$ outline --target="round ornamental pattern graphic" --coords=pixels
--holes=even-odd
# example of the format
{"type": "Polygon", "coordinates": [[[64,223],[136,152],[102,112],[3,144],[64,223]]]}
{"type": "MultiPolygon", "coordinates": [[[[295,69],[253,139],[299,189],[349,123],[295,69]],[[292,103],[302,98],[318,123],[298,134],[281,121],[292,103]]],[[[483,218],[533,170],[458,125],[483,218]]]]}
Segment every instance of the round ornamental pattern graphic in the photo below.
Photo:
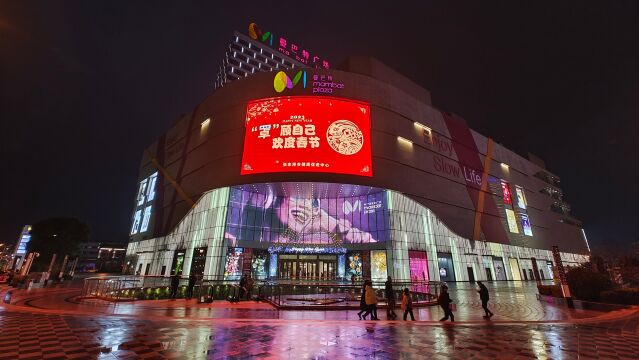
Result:
{"type": "Polygon", "coordinates": [[[327,141],[331,148],[337,152],[344,155],[354,155],[362,149],[364,142],[363,133],[356,124],[348,120],[337,120],[328,127],[326,137],[327,137],[327,141]]]}

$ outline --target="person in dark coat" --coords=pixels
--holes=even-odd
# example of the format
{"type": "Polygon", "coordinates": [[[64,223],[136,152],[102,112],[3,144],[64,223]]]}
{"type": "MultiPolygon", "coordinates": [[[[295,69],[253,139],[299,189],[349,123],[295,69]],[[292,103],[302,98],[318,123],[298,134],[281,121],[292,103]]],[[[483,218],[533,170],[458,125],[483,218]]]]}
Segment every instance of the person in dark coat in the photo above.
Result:
{"type": "Polygon", "coordinates": [[[396,299],[392,283],[392,279],[389,275],[385,285],[385,295],[387,302],[387,319],[392,320],[398,318],[394,310],[396,306],[396,299]]]}
{"type": "Polygon", "coordinates": [[[193,297],[193,292],[197,279],[196,275],[192,273],[189,277],[188,286],[187,298],[190,299],[193,297]]]}
{"type": "Polygon", "coordinates": [[[248,274],[246,284],[246,300],[250,300],[251,298],[251,293],[254,283],[254,281],[251,274],[248,274]]]}
{"type": "Polygon", "coordinates": [[[487,287],[480,281],[477,282],[477,283],[479,287],[478,291],[482,305],[483,310],[484,308],[485,314],[484,318],[489,319],[494,315],[488,308],[489,294],[487,287]]]}
{"type": "Polygon", "coordinates": [[[239,285],[239,293],[238,300],[243,298],[247,290],[248,280],[248,275],[246,274],[244,274],[240,280],[239,285]]]}
{"type": "Polygon", "coordinates": [[[443,286],[441,290],[441,292],[438,298],[439,305],[440,305],[444,312],[445,316],[444,318],[440,319],[440,321],[445,321],[449,319],[450,316],[451,322],[454,322],[454,316],[452,312],[451,307],[452,300],[449,295],[447,286],[443,286]]]}
{"type": "Polygon", "coordinates": [[[176,299],[180,280],[180,277],[178,273],[175,273],[171,278],[170,289],[171,293],[170,294],[170,298],[172,299],[176,299]]]}
{"type": "MultiPolygon", "coordinates": [[[[366,290],[366,284],[365,282],[362,286],[362,290],[360,302],[360,310],[358,313],[359,319],[361,320],[362,318],[362,314],[366,313],[368,308],[366,304],[365,296],[366,290]]],[[[366,320],[366,315],[364,315],[364,320],[366,320]]]]}

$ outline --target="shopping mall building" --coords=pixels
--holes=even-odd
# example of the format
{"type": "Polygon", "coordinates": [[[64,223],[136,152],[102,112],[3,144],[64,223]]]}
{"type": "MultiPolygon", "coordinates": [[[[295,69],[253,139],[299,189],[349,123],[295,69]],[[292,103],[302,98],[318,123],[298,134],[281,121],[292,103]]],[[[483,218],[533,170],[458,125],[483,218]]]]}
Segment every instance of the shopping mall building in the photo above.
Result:
{"type": "Polygon", "coordinates": [[[353,56],[334,69],[331,64],[300,45],[251,25],[246,36],[236,32],[227,50],[217,78],[215,91],[177,121],[143,153],[126,261],[131,272],[147,275],[195,274],[214,279],[236,279],[245,272],[259,278],[333,280],[359,278],[425,279],[447,281],[552,279],[553,275],[553,245],[558,247],[564,267],[586,262],[589,249],[580,221],[570,216],[557,176],[546,169],[542,160],[530,154],[525,158],[469,128],[460,116],[439,110],[431,102],[430,92],[375,59],[353,56]]]}

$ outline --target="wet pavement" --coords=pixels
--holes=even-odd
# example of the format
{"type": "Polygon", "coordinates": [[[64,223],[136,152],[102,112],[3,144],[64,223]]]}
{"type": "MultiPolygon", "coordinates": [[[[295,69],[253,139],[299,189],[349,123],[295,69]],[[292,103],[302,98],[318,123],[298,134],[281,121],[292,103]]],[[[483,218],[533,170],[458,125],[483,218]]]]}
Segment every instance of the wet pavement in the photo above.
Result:
{"type": "MultiPolygon", "coordinates": [[[[73,299],[78,290],[71,288],[38,290],[15,295],[12,305],[0,306],[0,359],[98,358],[109,359],[131,358],[222,359],[275,358],[294,359],[344,359],[357,358],[402,359],[425,358],[532,359],[536,358],[573,359],[607,358],[612,359],[639,359],[639,313],[635,308],[608,313],[571,310],[539,302],[534,295],[534,284],[518,283],[488,284],[492,291],[491,308],[497,315],[489,322],[481,318],[481,309],[474,289],[468,284],[458,284],[450,291],[457,304],[456,323],[443,324],[436,320],[443,314],[438,308],[424,308],[416,312],[417,322],[389,321],[358,321],[356,311],[276,311],[266,304],[244,302],[234,306],[222,301],[207,306],[182,300],[170,301],[143,301],[115,304],[100,301],[78,302],[73,299]]],[[[385,311],[380,311],[380,318],[385,319],[385,311]]],[[[6,288],[0,288],[1,295],[6,288]]]]}

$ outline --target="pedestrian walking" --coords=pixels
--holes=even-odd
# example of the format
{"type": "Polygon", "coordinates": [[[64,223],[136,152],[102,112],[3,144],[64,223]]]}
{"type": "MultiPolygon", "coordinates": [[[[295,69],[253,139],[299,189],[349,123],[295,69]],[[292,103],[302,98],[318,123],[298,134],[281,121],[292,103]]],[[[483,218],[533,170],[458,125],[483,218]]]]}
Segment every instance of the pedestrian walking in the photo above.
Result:
{"type": "Polygon", "coordinates": [[[187,299],[191,299],[193,297],[193,293],[197,278],[195,274],[191,273],[189,277],[188,283],[187,294],[187,299]]]}
{"type": "MultiPolygon", "coordinates": [[[[362,315],[366,313],[367,311],[367,307],[365,298],[366,288],[366,284],[365,282],[362,286],[362,291],[360,301],[360,310],[358,313],[359,318],[360,320],[362,319],[362,315]]],[[[364,320],[366,320],[366,315],[363,316],[364,320]]]]}
{"type": "Polygon", "coordinates": [[[246,292],[247,288],[248,277],[247,274],[244,274],[240,280],[239,284],[239,288],[238,301],[243,298],[246,292]]]}
{"type": "Polygon", "coordinates": [[[397,316],[393,309],[396,307],[396,299],[392,283],[392,279],[389,275],[385,284],[385,295],[387,302],[387,319],[392,320],[396,319],[397,316]]]}
{"type": "Polygon", "coordinates": [[[408,288],[405,288],[403,292],[401,308],[404,310],[403,320],[406,321],[407,319],[407,315],[410,314],[411,320],[411,322],[415,320],[413,312],[413,306],[410,291],[408,288]]]}
{"type": "Polygon", "coordinates": [[[252,289],[253,287],[254,281],[251,275],[252,274],[248,274],[246,282],[246,299],[250,301],[252,289]]]}
{"type": "Polygon", "coordinates": [[[370,280],[366,280],[365,285],[366,283],[366,290],[365,295],[367,310],[363,316],[364,318],[369,314],[371,314],[371,320],[379,320],[377,313],[377,305],[378,301],[377,296],[375,291],[372,287],[372,283],[370,280]]]}
{"type": "Polygon", "coordinates": [[[448,288],[446,286],[442,286],[441,292],[438,298],[438,300],[439,304],[443,310],[445,315],[444,318],[440,319],[440,321],[445,321],[449,319],[450,317],[451,322],[454,322],[454,316],[452,311],[451,308],[452,299],[450,299],[450,296],[448,292],[448,288]]]}
{"type": "Polygon", "coordinates": [[[170,294],[170,298],[174,300],[176,299],[180,280],[180,275],[176,272],[171,278],[170,288],[171,292],[170,294]]]}
{"type": "Polygon", "coordinates": [[[483,308],[485,313],[484,318],[489,319],[494,315],[488,308],[489,294],[487,287],[480,281],[477,282],[477,283],[479,287],[478,291],[482,305],[482,309],[483,308]]]}

